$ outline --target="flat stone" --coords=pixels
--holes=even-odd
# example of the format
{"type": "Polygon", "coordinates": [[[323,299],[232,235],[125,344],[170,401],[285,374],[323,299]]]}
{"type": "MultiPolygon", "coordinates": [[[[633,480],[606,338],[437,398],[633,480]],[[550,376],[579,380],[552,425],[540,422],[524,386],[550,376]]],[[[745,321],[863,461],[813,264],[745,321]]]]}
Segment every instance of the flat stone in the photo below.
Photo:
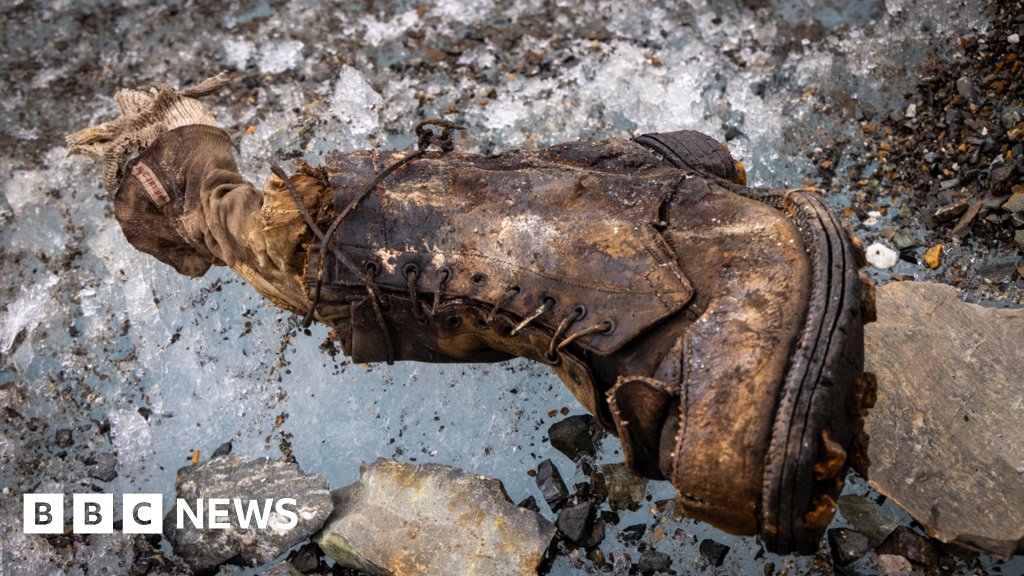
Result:
{"type": "Polygon", "coordinates": [[[699,551],[702,557],[706,559],[712,566],[719,567],[724,563],[724,559],[730,551],[730,547],[710,539],[704,539],[699,546],[699,551]]]}
{"type": "Polygon", "coordinates": [[[668,554],[648,548],[640,557],[638,564],[638,571],[642,574],[652,574],[655,572],[665,572],[671,567],[671,558],[668,554]]]}
{"type": "Polygon", "coordinates": [[[546,459],[538,465],[536,477],[536,483],[552,512],[557,512],[564,504],[568,497],[569,493],[556,466],[552,463],[550,459],[546,459]]]}
{"type": "Polygon", "coordinates": [[[884,576],[901,576],[911,574],[913,568],[908,559],[898,555],[893,555],[883,554],[878,556],[881,571],[884,576]]]}
{"type": "Polygon", "coordinates": [[[227,441],[219,446],[213,453],[211,456],[211,459],[223,456],[226,456],[230,454],[232,449],[232,441],[227,441]]]}
{"type": "Polygon", "coordinates": [[[1016,273],[1016,265],[1014,261],[1002,262],[991,263],[977,268],[976,274],[981,277],[989,280],[993,282],[1005,282],[1013,280],[1016,273]]]}
{"type": "Polygon", "coordinates": [[[876,554],[887,554],[903,556],[912,562],[929,567],[937,567],[939,559],[939,549],[927,538],[922,536],[909,527],[900,526],[890,534],[876,550],[876,554]]]}
{"type": "Polygon", "coordinates": [[[412,465],[380,458],[372,464],[362,464],[360,481],[331,493],[335,508],[322,530],[311,539],[340,565],[374,576],[459,574],[464,575],[533,575],[555,532],[555,527],[538,513],[513,504],[500,481],[441,464],[412,465]]]}
{"type": "MultiPolygon", "coordinates": [[[[854,495],[847,495],[839,498],[837,502],[839,510],[843,517],[859,531],[867,537],[871,547],[878,546],[899,524],[891,517],[883,515],[878,511],[874,504],[862,497],[854,495]]],[[[875,471],[875,467],[873,463],[868,473],[875,471]]]]}
{"type": "Polygon", "coordinates": [[[531,495],[523,500],[516,505],[534,512],[540,512],[539,506],[537,504],[535,497],[531,495]]]}
{"type": "Polygon", "coordinates": [[[591,534],[596,512],[596,508],[593,502],[587,501],[575,506],[563,509],[559,514],[555,524],[561,534],[567,539],[577,545],[584,545],[591,534]]]}
{"type": "MultiPolygon", "coordinates": [[[[1016,230],[1014,240],[1015,244],[1023,248],[1024,248],[1024,229],[1020,230],[1016,230]]],[[[1024,273],[1021,273],[1021,276],[1024,277],[1024,273]]]]}
{"type": "Polygon", "coordinates": [[[1023,398],[1020,383],[1024,381],[1024,364],[1019,357],[1024,336],[1024,310],[986,308],[960,301],[956,287],[941,284],[900,282],[887,284],[876,291],[877,322],[865,326],[866,370],[878,376],[878,401],[866,417],[865,430],[870,438],[868,456],[873,463],[869,471],[871,486],[904,507],[931,537],[1005,559],[1024,550],[1024,483],[1016,470],[1024,465],[1024,427],[1018,425],[1023,398]]]}
{"type": "Polygon", "coordinates": [[[592,415],[578,415],[566,418],[552,425],[548,430],[548,435],[551,445],[575,462],[584,455],[595,456],[599,446],[599,440],[603,433],[592,415]]]}
{"type": "Polygon", "coordinates": [[[196,528],[186,513],[182,529],[177,528],[177,501],[164,518],[163,533],[177,554],[197,573],[212,573],[226,563],[253,568],[270,562],[320,529],[333,508],[327,483],[322,475],[305,475],[297,464],[264,458],[250,459],[230,455],[179,469],[175,485],[178,499],[184,499],[195,511],[198,499],[203,498],[203,529],[196,528]],[[295,499],[295,505],[285,505],[284,510],[292,512],[297,516],[296,526],[286,529],[277,528],[278,524],[287,524],[289,519],[273,511],[264,528],[258,527],[254,518],[243,530],[235,509],[234,499],[239,499],[243,510],[248,510],[251,502],[262,507],[267,499],[273,500],[274,507],[283,498],[295,499]],[[229,503],[218,508],[227,512],[219,520],[231,524],[229,529],[210,529],[209,524],[209,499],[226,499],[229,503]]]}
{"type": "Polygon", "coordinates": [[[933,219],[937,223],[948,223],[959,217],[968,210],[969,206],[966,199],[963,199],[956,202],[942,206],[935,211],[933,219]]]}
{"type": "Polygon", "coordinates": [[[915,232],[908,228],[902,228],[893,236],[892,240],[897,249],[900,250],[916,246],[920,243],[915,232]]]}
{"type": "Polygon", "coordinates": [[[646,531],[646,524],[638,524],[636,525],[632,525],[619,530],[617,537],[623,544],[630,545],[635,545],[640,541],[646,531]]]}
{"type": "Polygon", "coordinates": [[[311,543],[301,546],[298,551],[289,560],[296,569],[301,572],[311,572],[317,569],[320,563],[321,550],[316,544],[311,543]]]}
{"type": "Polygon", "coordinates": [[[827,533],[829,546],[834,564],[841,566],[846,566],[861,558],[870,548],[867,536],[855,530],[844,528],[829,529],[827,533]]]}
{"type": "Polygon", "coordinates": [[[589,537],[584,545],[585,549],[591,549],[601,544],[606,536],[606,529],[607,523],[606,519],[602,517],[595,520],[589,537]]]}
{"type": "Polygon", "coordinates": [[[1003,210],[1012,213],[1024,212],[1024,193],[1014,193],[1002,206],[1003,210]]]}
{"type": "Polygon", "coordinates": [[[646,487],[648,483],[647,479],[636,477],[629,473],[624,463],[617,464],[605,464],[601,466],[608,493],[608,504],[612,511],[625,510],[636,511],[644,500],[646,487]]]}
{"type": "Polygon", "coordinates": [[[965,99],[972,99],[978,95],[977,91],[974,87],[973,83],[965,76],[957,80],[956,87],[961,97],[965,99]]]}
{"type": "Polygon", "coordinates": [[[89,473],[90,477],[100,480],[104,482],[109,482],[115,479],[118,475],[116,471],[117,459],[113,454],[105,453],[100,456],[97,463],[89,469],[89,473]]]}

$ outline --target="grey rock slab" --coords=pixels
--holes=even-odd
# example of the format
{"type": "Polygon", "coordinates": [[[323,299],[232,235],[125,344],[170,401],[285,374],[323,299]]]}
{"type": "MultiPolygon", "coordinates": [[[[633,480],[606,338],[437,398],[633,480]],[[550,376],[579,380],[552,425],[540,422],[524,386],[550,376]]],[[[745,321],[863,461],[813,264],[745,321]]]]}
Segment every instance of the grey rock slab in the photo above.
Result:
{"type": "Polygon", "coordinates": [[[870,548],[867,536],[855,530],[844,528],[835,528],[828,530],[827,537],[833,561],[837,566],[846,566],[864,556],[870,548]]]}
{"type": "Polygon", "coordinates": [[[361,464],[361,477],[358,482],[332,492],[335,509],[320,533],[311,538],[324,552],[341,565],[375,576],[457,574],[464,575],[533,575],[555,532],[555,527],[538,513],[512,504],[500,481],[441,464],[411,465],[381,458],[372,464],[361,464]]]}
{"type": "Polygon", "coordinates": [[[556,521],[556,527],[564,537],[577,545],[585,545],[591,534],[596,512],[596,508],[593,502],[587,501],[572,507],[566,508],[560,512],[556,521]]]}
{"type": "Polygon", "coordinates": [[[536,476],[536,483],[550,509],[554,512],[558,511],[564,504],[569,494],[562,478],[556,466],[548,459],[541,462],[538,466],[536,476]]]}
{"type": "Polygon", "coordinates": [[[725,559],[731,548],[725,545],[711,539],[704,539],[699,546],[700,555],[710,563],[713,567],[719,567],[723,564],[725,559]]]}
{"type": "MultiPolygon", "coordinates": [[[[841,515],[860,532],[866,536],[871,547],[878,546],[899,526],[894,518],[881,514],[873,503],[862,497],[854,495],[846,495],[838,499],[837,504],[841,515]]],[[[869,473],[873,471],[875,467],[871,467],[869,473]]]]}
{"type": "Polygon", "coordinates": [[[668,554],[651,549],[647,549],[640,557],[638,564],[638,571],[644,575],[667,571],[671,565],[671,558],[668,554]]]}
{"type": "Polygon", "coordinates": [[[901,282],[888,284],[877,290],[878,321],[865,326],[866,369],[878,377],[878,400],[866,418],[865,429],[869,436],[870,485],[906,509],[931,537],[1005,559],[1024,550],[1024,483],[1016,469],[1024,467],[1024,426],[1020,426],[1024,400],[1024,363],[1021,352],[1024,341],[1024,310],[991,309],[959,301],[956,288],[941,284],[901,282]]]}
{"type": "Polygon", "coordinates": [[[164,519],[163,532],[177,554],[197,573],[211,572],[224,563],[255,567],[270,562],[321,528],[333,509],[327,482],[322,475],[305,475],[295,463],[287,463],[267,458],[247,459],[234,454],[179,469],[175,485],[178,498],[185,500],[194,511],[199,498],[203,498],[203,529],[196,528],[186,513],[183,518],[183,528],[177,528],[177,500],[164,519]],[[235,509],[234,499],[239,499],[243,510],[249,510],[250,501],[261,510],[265,509],[267,498],[273,501],[265,528],[259,528],[253,518],[243,530],[235,509]],[[218,519],[231,525],[226,529],[209,529],[209,500],[228,499],[228,504],[217,508],[228,512],[218,519]],[[296,500],[295,505],[286,505],[283,509],[297,515],[297,524],[291,528],[283,528],[278,525],[290,523],[288,518],[276,512],[277,502],[285,497],[296,500]]]}

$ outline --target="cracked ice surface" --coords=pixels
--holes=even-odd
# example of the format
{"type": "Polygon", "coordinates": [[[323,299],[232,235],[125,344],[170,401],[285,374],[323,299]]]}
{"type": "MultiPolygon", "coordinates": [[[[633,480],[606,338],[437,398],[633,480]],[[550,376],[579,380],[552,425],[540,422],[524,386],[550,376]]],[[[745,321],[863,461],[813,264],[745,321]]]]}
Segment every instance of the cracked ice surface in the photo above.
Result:
{"type": "MultiPolygon", "coordinates": [[[[580,469],[550,447],[545,436],[553,411],[584,412],[559,380],[542,367],[517,360],[495,365],[353,365],[327,347],[322,326],[305,336],[293,315],[274,309],[227,269],[212,269],[204,278],[189,279],[128,246],[116,223],[96,165],[82,157],[64,158],[62,135],[116,117],[115,89],[158,80],[182,87],[227,68],[240,80],[208,102],[236,145],[240,169],[255,183],[268,177],[270,164],[320,163],[329,149],[406,148],[413,143],[412,127],[423,118],[442,116],[469,127],[460,151],[490,153],[514,147],[534,148],[583,137],[631,137],[645,132],[692,128],[724,140],[727,125],[744,134],[727,143],[754,185],[795,186],[808,168],[802,148],[833,136],[820,111],[830,90],[839,88],[882,109],[916,80],[911,70],[931,51],[987,24],[975,4],[930,0],[839,3],[796,0],[734,2],[485,0],[366,3],[246,0],[221,5],[70,2],[27,4],[9,0],[0,3],[6,50],[0,61],[1,218],[0,353],[0,482],[12,495],[27,491],[84,492],[90,483],[107,492],[160,492],[171,504],[175,473],[198,449],[203,459],[225,440],[234,440],[234,452],[248,457],[294,454],[304,471],[323,474],[334,489],[357,480],[359,462],[392,456],[408,462],[440,462],[501,479],[514,502],[540,493],[526,472],[551,457],[569,484],[585,481],[580,469]],[[85,479],[86,459],[116,450],[119,476],[109,484],[85,479]],[[73,427],[75,442],[61,459],[52,435],[64,427],[73,427]],[[97,432],[109,420],[109,434],[97,432]]],[[[82,564],[124,571],[105,549],[124,537],[97,538],[72,558],[59,555],[45,540],[20,534],[20,498],[0,497],[0,574],[82,574],[82,564]]],[[[694,540],[709,537],[733,546],[724,569],[739,573],[759,569],[757,540],[730,537],[693,521],[663,523],[666,514],[643,507],[618,525],[655,524],[645,542],[674,556],[673,569],[684,572],[700,565],[694,540]]],[[[815,558],[777,558],[767,558],[798,573],[817,566],[815,558]]],[[[616,440],[607,439],[598,462],[621,462],[616,440]]],[[[672,487],[657,481],[647,490],[653,501],[672,497],[672,487]]],[[[576,573],[571,559],[561,557],[551,573],[576,573]]],[[[621,545],[611,529],[604,555],[621,545]]],[[[891,502],[883,512],[908,520],[891,502]]],[[[840,190],[828,199],[840,206],[847,191],[840,190]]]]}

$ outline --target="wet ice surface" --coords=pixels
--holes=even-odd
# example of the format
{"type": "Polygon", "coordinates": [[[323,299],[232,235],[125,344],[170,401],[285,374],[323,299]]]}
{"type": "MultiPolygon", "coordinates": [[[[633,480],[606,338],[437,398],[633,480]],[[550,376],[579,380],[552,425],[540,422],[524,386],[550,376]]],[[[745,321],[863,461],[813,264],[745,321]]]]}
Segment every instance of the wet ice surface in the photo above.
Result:
{"type": "MultiPolygon", "coordinates": [[[[72,557],[54,553],[45,541],[20,534],[20,492],[90,491],[163,493],[169,506],[176,472],[198,449],[203,459],[228,438],[239,455],[276,457],[290,451],[305,471],[324,474],[333,489],[357,480],[359,462],[392,456],[406,462],[443,462],[502,480],[513,501],[540,494],[527,471],[552,458],[569,486],[585,480],[578,467],[548,445],[546,428],[563,416],[584,411],[557,378],[542,366],[516,361],[492,365],[355,365],[319,346],[327,334],[321,327],[304,336],[295,316],[272,308],[228,269],[214,269],[201,279],[188,279],[127,245],[116,223],[96,165],[81,157],[63,159],[62,135],[115,117],[114,89],[159,80],[181,88],[227,67],[243,79],[210,104],[236,144],[240,168],[254,183],[264,180],[275,162],[291,168],[301,157],[315,166],[329,149],[407,148],[418,120],[441,115],[469,127],[459,151],[490,153],[514,147],[534,148],[583,137],[631,137],[645,132],[692,128],[724,140],[729,127],[743,133],[727,143],[755,186],[800,186],[811,166],[803,152],[855,130],[828,113],[826,93],[838,88],[883,110],[916,83],[916,68],[931,50],[948,51],[959,37],[987,26],[975,3],[930,1],[840,2],[787,1],[734,3],[687,2],[393,2],[375,5],[245,1],[217,6],[140,6],[135,2],[55,2],[31,8],[6,0],[0,2],[6,50],[0,62],[1,219],[0,411],[3,417],[0,455],[0,574],[83,574],[81,564],[123,570],[102,547],[122,536],[95,538],[72,557]],[[116,450],[119,476],[110,483],[84,480],[85,459],[116,450]],[[72,426],[76,443],[60,459],[53,433],[72,426]],[[107,419],[110,434],[97,433],[107,419]]],[[[793,574],[828,570],[820,558],[755,558],[761,545],[687,520],[675,524],[645,507],[623,515],[619,527],[643,523],[652,528],[642,541],[671,555],[678,573],[703,566],[695,543],[709,537],[733,547],[721,573],[759,572],[766,561],[793,574]]],[[[848,207],[852,191],[840,183],[818,182],[835,208],[848,207]]],[[[943,273],[902,261],[878,278],[894,273],[925,280],[943,273]]],[[[608,438],[598,462],[621,462],[617,441],[608,438]]],[[[617,541],[611,529],[602,550],[624,549],[636,563],[640,552],[617,541]]],[[[667,482],[650,483],[651,503],[674,495],[667,482]]],[[[571,574],[583,569],[561,556],[550,573],[571,574]]],[[[996,305],[1012,305],[1022,297],[1012,286],[996,305]]],[[[971,244],[948,255],[976,260],[971,244]]],[[[968,291],[964,298],[995,301],[989,292],[968,291]]],[[[865,574],[873,570],[871,555],[854,566],[865,574]]],[[[882,512],[910,521],[889,501],[882,512]]],[[[861,481],[852,481],[849,491],[871,493],[861,481]]],[[[876,240],[870,226],[860,231],[867,245],[876,240]]],[[[971,265],[1010,256],[994,253],[971,265]]],[[[1024,570],[1019,558],[1004,573],[1024,570]]]]}

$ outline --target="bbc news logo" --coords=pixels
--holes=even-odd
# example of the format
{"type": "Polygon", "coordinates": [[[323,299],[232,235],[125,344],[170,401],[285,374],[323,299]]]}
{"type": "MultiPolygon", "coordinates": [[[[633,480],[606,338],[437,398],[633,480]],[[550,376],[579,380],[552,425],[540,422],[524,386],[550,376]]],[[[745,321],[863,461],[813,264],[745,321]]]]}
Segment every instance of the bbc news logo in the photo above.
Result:
{"type": "MultiPolygon", "coordinates": [[[[204,518],[208,529],[228,529],[232,527],[229,518],[232,503],[240,527],[247,530],[251,524],[260,529],[267,529],[273,515],[275,530],[288,530],[297,526],[296,500],[289,497],[277,500],[265,499],[261,509],[258,501],[247,500],[244,507],[241,499],[228,499],[215,498],[205,501],[198,498],[194,507],[182,498],[176,500],[176,527],[183,530],[186,518],[196,529],[204,529],[204,518]]],[[[114,530],[114,496],[110,494],[73,494],[72,529],[75,534],[111,534],[114,530]]],[[[24,494],[23,532],[27,534],[64,534],[64,494],[24,494]]],[[[122,498],[123,523],[122,531],[127,534],[162,534],[163,494],[124,494],[122,498]]]]}

